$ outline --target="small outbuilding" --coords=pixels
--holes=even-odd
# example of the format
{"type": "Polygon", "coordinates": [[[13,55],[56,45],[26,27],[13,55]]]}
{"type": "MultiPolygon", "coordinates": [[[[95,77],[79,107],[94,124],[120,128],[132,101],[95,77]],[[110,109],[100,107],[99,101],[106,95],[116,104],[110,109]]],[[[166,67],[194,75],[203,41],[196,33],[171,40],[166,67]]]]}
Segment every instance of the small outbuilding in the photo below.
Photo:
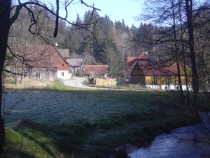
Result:
{"type": "Polygon", "coordinates": [[[66,62],[68,62],[69,66],[70,64],[72,69],[72,73],[73,75],[77,75],[77,73],[81,71],[83,64],[83,59],[67,59],[66,62]]]}
{"type": "Polygon", "coordinates": [[[98,78],[103,77],[108,73],[108,65],[83,65],[82,68],[82,72],[83,76],[90,77],[100,77],[98,78]]]}
{"type": "Polygon", "coordinates": [[[115,87],[116,85],[116,79],[114,78],[89,78],[89,83],[96,85],[94,86],[105,87],[115,87]]]}

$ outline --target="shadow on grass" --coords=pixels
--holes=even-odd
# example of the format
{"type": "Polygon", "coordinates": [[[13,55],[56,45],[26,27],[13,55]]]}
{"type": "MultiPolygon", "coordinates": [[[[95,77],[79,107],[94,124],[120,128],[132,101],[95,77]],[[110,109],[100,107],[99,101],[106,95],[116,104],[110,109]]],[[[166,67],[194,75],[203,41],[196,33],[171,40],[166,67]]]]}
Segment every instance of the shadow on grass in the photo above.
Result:
{"type": "Polygon", "coordinates": [[[34,158],[36,157],[31,155],[27,153],[25,153],[24,151],[16,150],[11,149],[13,150],[7,149],[6,153],[0,158],[15,158],[13,157],[22,158],[34,158]]]}
{"type": "Polygon", "coordinates": [[[63,157],[69,157],[76,152],[80,152],[82,145],[85,141],[86,136],[93,132],[93,128],[89,124],[81,123],[70,125],[63,124],[55,126],[50,126],[41,124],[34,122],[31,120],[24,119],[15,127],[15,131],[19,133],[24,137],[25,137],[31,141],[32,141],[43,150],[43,152],[47,153],[48,156],[58,158],[59,156],[57,155],[66,155],[63,157]]]}
{"type": "MultiPolygon", "coordinates": [[[[192,116],[187,111],[187,106],[179,100],[178,93],[171,93],[171,94],[159,92],[160,93],[148,92],[126,92],[108,91],[110,92],[102,91],[95,91],[90,93],[94,95],[94,101],[97,100],[101,102],[101,100],[110,102],[106,106],[115,105],[122,105],[126,104],[126,106],[110,106],[114,108],[117,107],[119,111],[114,109],[109,113],[111,113],[108,118],[102,119],[98,117],[92,122],[87,119],[77,118],[78,120],[73,123],[54,125],[39,124],[29,120],[22,120],[20,124],[14,129],[18,132],[32,141],[39,146],[52,157],[58,157],[56,153],[63,153],[67,157],[73,157],[72,154],[76,157],[103,157],[110,151],[124,144],[132,144],[138,146],[143,146],[148,145],[155,136],[164,132],[168,132],[173,129],[185,125],[194,123],[192,116]]],[[[74,93],[77,97],[77,99],[88,98],[89,91],[74,91],[74,93]]],[[[106,112],[106,108],[101,112],[106,112]]]]}

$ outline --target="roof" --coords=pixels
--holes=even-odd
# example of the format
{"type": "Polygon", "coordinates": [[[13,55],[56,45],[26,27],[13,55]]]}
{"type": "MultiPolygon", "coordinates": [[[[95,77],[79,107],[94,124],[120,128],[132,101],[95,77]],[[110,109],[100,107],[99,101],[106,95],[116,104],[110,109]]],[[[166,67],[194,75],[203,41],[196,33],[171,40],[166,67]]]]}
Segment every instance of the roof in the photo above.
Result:
{"type": "MultiPolygon", "coordinates": [[[[140,75],[168,75],[177,76],[178,74],[177,63],[173,62],[169,63],[153,61],[149,60],[148,54],[146,53],[142,53],[133,64],[128,71],[131,76],[134,69],[134,68],[138,68],[140,72],[140,75]]],[[[180,70],[181,75],[184,75],[183,69],[183,65],[180,64],[180,70]]],[[[188,65],[187,68],[189,71],[188,65]]]]}
{"type": "Polygon", "coordinates": [[[127,64],[128,66],[132,66],[136,60],[138,58],[136,57],[127,57],[127,64]]]}
{"type": "Polygon", "coordinates": [[[69,70],[69,65],[62,57],[56,49],[51,45],[31,45],[26,48],[21,48],[18,50],[21,55],[24,56],[24,60],[26,65],[29,67],[49,68],[57,68],[57,70],[69,70]]]}
{"type": "MultiPolygon", "coordinates": [[[[165,64],[163,65],[157,62],[145,61],[139,61],[137,62],[133,65],[129,71],[130,74],[132,74],[132,73],[134,69],[134,68],[138,68],[142,74],[143,75],[160,75],[177,76],[178,74],[177,63],[167,64],[165,64]]],[[[183,69],[183,66],[180,66],[180,68],[181,70],[183,69]]],[[[182,71],[181,72],[181,75],[183,75],[183,71],[182,71]]]]}
{"type": "Polygon", "coordinates": [[[57,48],[57,50],[62,57],[65,58],[69,58],[69,49],[67,49],[57,48]]]}
{"type": "Polygon", "coordinates": [[[148,57],[148,53],[147,52],[143,52],[137,57],[127,57],[127,66],[131,66],[138,60],[145,60],[150,59],[148,57]]]}
{"type": "Polygon", "coordinates": [[[82,65],[83,61],[83,59],[69,59],[65,60],[69,63],[69,65],[76,67],[80,67],[82,65]]]}
{"type": "Polygon", "coordinates": [[[107,74],[108,70],[106,69],[108,69],[108,65],[83,65],[83,69],[82,67],[83,70],[83,74],[86,75],[103,75],[107,74]]]}

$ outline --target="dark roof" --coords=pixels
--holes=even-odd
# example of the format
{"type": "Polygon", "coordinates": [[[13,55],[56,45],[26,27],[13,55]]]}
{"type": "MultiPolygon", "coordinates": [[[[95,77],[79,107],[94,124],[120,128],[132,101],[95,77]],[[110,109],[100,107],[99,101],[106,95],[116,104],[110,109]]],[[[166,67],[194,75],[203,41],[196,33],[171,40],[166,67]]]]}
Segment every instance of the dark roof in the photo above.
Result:
{"type": "Polygon", "coordinates": [[[69,64],[70,65],[76,67],[82,66],[83,60],[84,59],[68,59],[66,60],[69,64]]]}
{"type": "Polygon", "coordinates": [[[67,58],[69,58],[69,49],[56,48],[59,53],[62,57],[66,59],[67,58]]]}
{"type": "Polygon", "coordinates": [[[86,75],[103,75],[107,74],[108,70],[106,69],[108,69],[108,65],[83,65],[82,70],[83,68],[83,74],[86,75]]]}

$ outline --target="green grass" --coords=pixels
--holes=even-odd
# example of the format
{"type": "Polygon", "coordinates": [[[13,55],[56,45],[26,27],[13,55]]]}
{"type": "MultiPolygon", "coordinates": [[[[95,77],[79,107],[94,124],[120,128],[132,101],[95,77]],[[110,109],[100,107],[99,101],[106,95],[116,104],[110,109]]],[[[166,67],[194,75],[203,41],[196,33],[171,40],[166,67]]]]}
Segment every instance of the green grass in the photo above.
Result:
{"type": "Polygon", "coordinates": [[[16,129],[6,128],[6,150],[5,157],[23,157],[27,158],[40,157],[40,158],[63,157],[62,155],[53,145],[48,139],[47,137],[43,135],[44,134],[36,129],[31,129],[30,127],[26,127],[22,126],[24,127],[14,128],[16,129]]]}
{"type": "Polygon", "coordinates": [[[64,85],[61,81],[54,81],[52,85],[48,85],[47,87],[44,87],[44,89],[53,90],[84,90],[81,88],[73,87],[64,85]]]}
{"type": "Polygon", "coordinates": [[[146,88],[144,85],[136,84],[132,84],[126,83],[128,84],[124,83],[125,84],[119,83],[121,84],[117,84],[115,88],[124,89],[140,90],[144,89],[145,90],[149,90],[147,89],[146,88]]]}
{"type": "Polygon", "coordinates": [[[16,84],[16,79],[10,78],[9,78],[5,80],[5,83],[12,84],[16,84]]]}
{"type": "MultiPolygon", "coordinates": [[[[182,103],[177,92],[147,92],[119,91],[63,91],[55,94],[58,99],[58,95],[67,95],[63,98],[68,98],[68,101],[73,103],[68,105],[63,112],[63,115],[59,117],[59,115],[54,118],[62,121],[62,116],[69,116],[68,117],[68,121],[59,123],[48,122],[43,119],[39,123],[29,120],[23,120],[16,128],[6,128],[7,137],[6,149],[7,153],[11,150],[17,151],[33,157],[44,157],[43,155],[47,155],[46,157],[58,157],[63,155],[65,157],[80,157],[98,157],[103,158],[106,153],[121,145],[128,144],[132,144],[140,147],[149,144],[154,137],[164,132],[167,132],[177,127],[195,123],[195,122],[186,105],[182,103]],[[70,109],[70,113],[67,113],[68,109],[70,109]]],[[[61,86],[59,82],[53,89],[55,89],[58,85],[60,91],[61,86]]],[[[55,106],[64,107],[64,104],[57,104],[55,106]]],[[[43,116],[50,116],[50,111],[43,116]]],[[[30,103],[26,101],[28,108],[30,103]]],[[[52,113],[57,113],[57,111],[52,113]]]]}

